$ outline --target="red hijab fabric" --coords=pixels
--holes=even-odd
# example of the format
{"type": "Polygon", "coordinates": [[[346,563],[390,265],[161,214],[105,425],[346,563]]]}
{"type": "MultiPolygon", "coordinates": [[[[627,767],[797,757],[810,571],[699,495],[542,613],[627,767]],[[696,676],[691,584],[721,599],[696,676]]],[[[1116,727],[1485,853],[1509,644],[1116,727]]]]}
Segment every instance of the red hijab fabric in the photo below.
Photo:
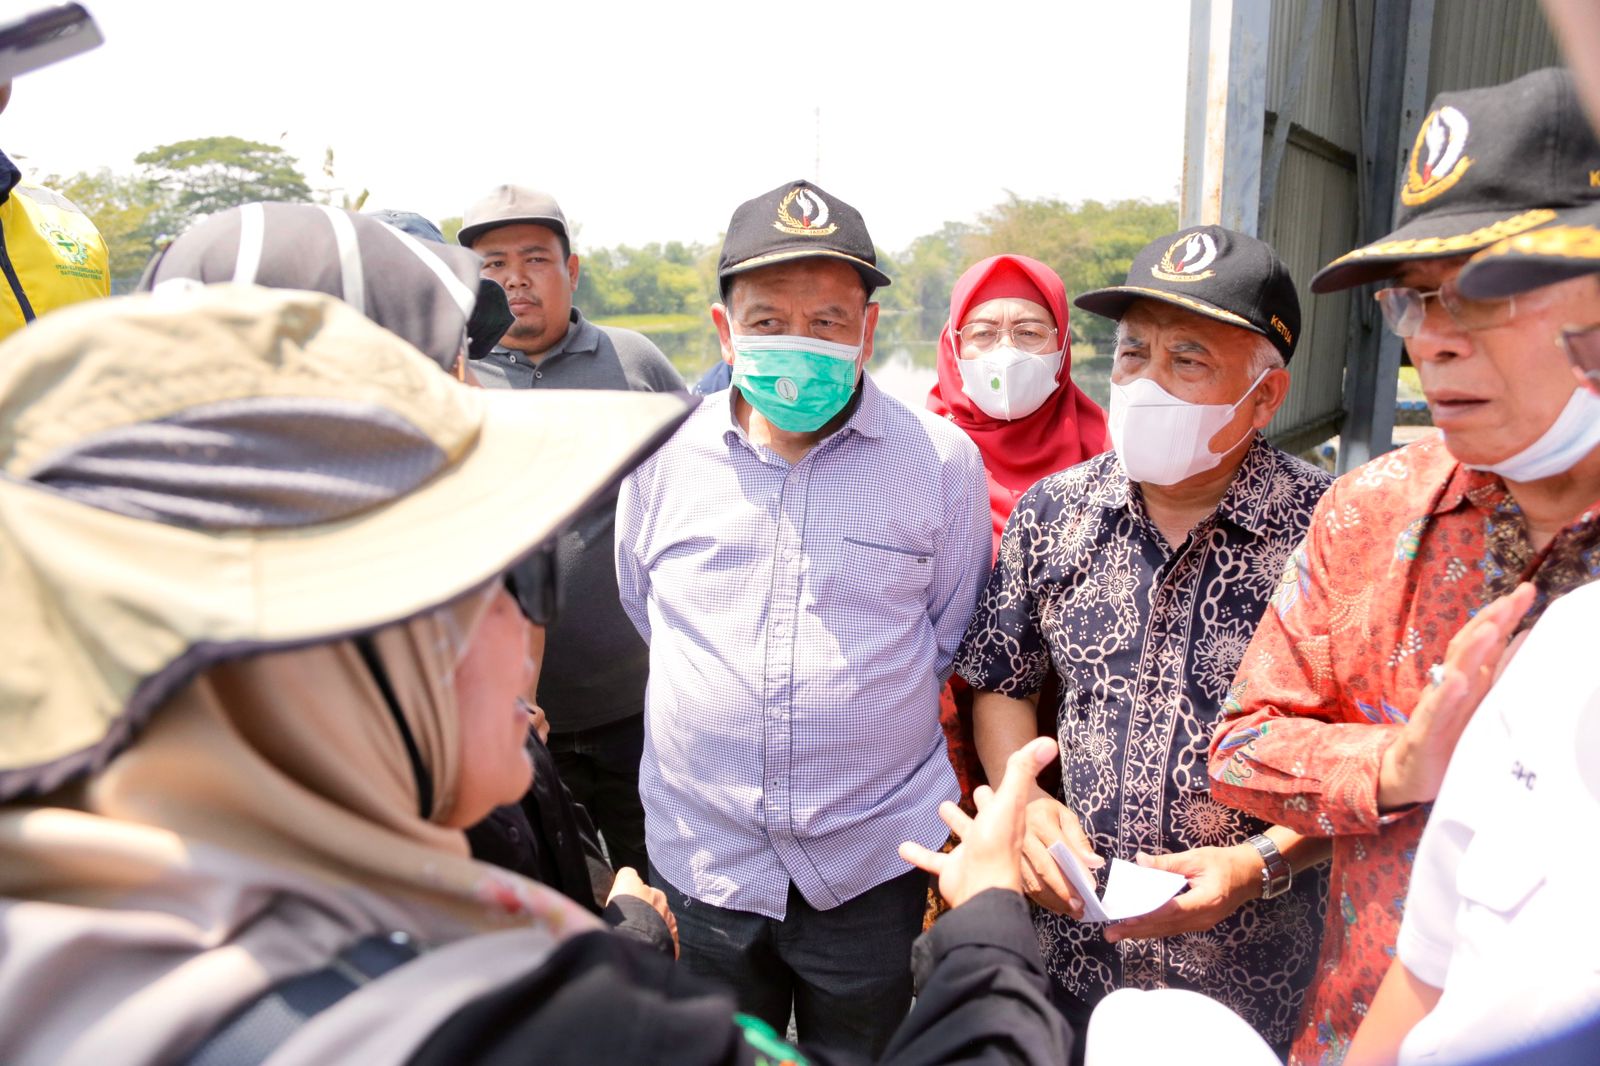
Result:
{"type": "Polygon", "coordinates": [[[959,426],[980,449],[989,483],[995,552],[1005,522],[1020,495],[1043,477],[1105,452],[1108,440],[1105,414],[1071,379],[1069,313],[1064,285],[1056,273],[1043,263],[1021,255],[1001,255],[982,260],[964,273],[953,288],[949,320],[940,335],[936,379],[926,406],[959,426]],[[1043,304],[1051,313],[1065,349],[1056,389],[1038,410],[1018,420],[995,419],[980,410],[964,392],[957,364],[958,331],[965,316],[978,304],[1000,297],[1019,297],[1043,304]]]}

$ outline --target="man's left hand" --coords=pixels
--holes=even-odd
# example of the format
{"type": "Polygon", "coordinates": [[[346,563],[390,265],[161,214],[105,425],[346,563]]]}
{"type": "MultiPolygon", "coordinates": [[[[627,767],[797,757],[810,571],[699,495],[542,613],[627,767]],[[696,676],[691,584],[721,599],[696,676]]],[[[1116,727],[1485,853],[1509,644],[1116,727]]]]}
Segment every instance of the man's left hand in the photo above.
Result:
{"type": "Polygon", "coordinates": [[[1122,939],[1156,938],[1209,929],[1234,912],[1247,901],[1260,896],[1263,859],[1249,843],[1226,848],[1206,847],[1165,855],[1137,854],[1138,865],[1176,872],[1188,878],[1188,889],[1154,911],[1138,917],[1105,925],[1105,938],[1110,944],[1122,939]]]}

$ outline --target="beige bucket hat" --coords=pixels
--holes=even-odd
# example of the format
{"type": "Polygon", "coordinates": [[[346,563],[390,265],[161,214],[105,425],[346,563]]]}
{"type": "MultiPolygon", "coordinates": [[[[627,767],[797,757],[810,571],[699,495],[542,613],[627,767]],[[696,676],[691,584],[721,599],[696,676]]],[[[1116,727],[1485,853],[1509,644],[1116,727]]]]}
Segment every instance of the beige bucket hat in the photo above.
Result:
{"type": "Polygon", "coordinates": [[[493,578],[542,543],[671,434],[693,405],[683,394],[477,390],[459,385],[415,348],[333,297],[309,292],[219,285],[86,303],[45,317],[0,345],[0,772],[0,801],[51,789],[109,760],[162,701],[196,672],[224,658],[354,635],[419,614],[493,578]]]}

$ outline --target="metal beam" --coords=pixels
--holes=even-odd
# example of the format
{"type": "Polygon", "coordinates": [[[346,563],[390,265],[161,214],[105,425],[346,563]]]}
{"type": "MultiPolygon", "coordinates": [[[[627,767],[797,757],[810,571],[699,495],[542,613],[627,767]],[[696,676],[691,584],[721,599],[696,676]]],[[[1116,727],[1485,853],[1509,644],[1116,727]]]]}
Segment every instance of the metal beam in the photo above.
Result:
{"type": "MultiPolygon", "coordinates": [[[[1371,56],[1363,106],[1363,162],[1369,169],[1357,179],[1366,183],[1366,217],[1358,221],[1358,242],[1365,245],[1392,230],[1395,203],[1416,134],[1425,111],[1435,0],[1396,0],[1376,4],[1371,32],[1371,56]]],[[[1394,410],[1402,343],[1382,327],[1371,301],[1371,287],[1363,286],[1353,294],[1350,333],[1350,360],[1346,380],[1347,417],[1342,428],[1338,469],[1341,474],[1393,448],[1394,410]]]]}
{"type": "Polygon", "coordinates": [[[1180,214],[1183,225],[1213,223],[1253,235],[1258,231],[1258,207],[1261,184],[1270,16],[1270,0],[1191,0],[1189,98],[1205,100],[1204,111],[1191,107],[1186,131],[1183,194],[1180,214]]]}

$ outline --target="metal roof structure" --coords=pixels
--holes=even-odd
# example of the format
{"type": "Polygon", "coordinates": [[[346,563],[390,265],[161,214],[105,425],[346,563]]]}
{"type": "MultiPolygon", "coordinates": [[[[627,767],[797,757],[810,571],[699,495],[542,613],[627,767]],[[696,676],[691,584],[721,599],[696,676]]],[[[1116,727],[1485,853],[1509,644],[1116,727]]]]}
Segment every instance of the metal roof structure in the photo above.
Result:
{"type": "Polygon", "coordinates": [[[1347,470],[1390,448],[1401,343],[1384,331],[1369,286],[1319,297],[1309,293],[1309,279],[1322,264],[1391,230],[1396,194],[1427,104],[1439,91],[1492,85],[1562,60],[1536,0],[1191,0],[1189,82],[1181,224],[1217,223],[1259,236],[1279,250],[1301,290],[1303,324],[1288,397],[1268,433],[1282,446],[1296,451],[1340,434],[1340,470],[1347,470]]]}

